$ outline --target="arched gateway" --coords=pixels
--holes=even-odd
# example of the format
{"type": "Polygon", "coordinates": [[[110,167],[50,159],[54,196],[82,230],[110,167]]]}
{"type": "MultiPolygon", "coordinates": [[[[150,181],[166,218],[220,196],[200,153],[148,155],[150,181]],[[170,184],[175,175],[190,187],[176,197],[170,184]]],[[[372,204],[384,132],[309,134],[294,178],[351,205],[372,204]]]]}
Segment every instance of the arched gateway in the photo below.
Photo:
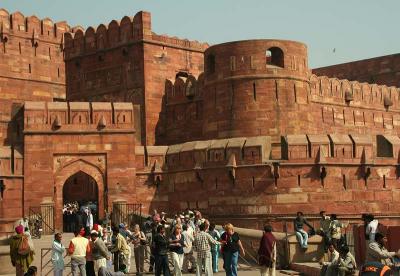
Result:
{"type": "Polygon", "coordinates": [[[65,183],[63,187],[63,232],[73,232],[78,221],[78,212],[85,206],[89,207],[93,216],[95,222],[98,218],[98,189],[96,181],[89,175],[81,171],[80,171],[75,174],[69,177],[65,183]]]}
{"type": "Polygon", "coordinates": [[[101,168],[84,160],[78,159],[79,160],[74,160],[64,165],[55,178],[55,196],[56,194],[55,203],[56,210],[55,219],[56,228],[70,231],[73,229],[65,227],[67,222],[65,217],[63,217],[62,211],[64,204],[72,202],[78,202],[80,206],[85,205],[85,206],[89,205],[93,211],[94,218],[102,217],[104,214],[104,204],[107,203],[104,197],[104,174],[101,168]]]}

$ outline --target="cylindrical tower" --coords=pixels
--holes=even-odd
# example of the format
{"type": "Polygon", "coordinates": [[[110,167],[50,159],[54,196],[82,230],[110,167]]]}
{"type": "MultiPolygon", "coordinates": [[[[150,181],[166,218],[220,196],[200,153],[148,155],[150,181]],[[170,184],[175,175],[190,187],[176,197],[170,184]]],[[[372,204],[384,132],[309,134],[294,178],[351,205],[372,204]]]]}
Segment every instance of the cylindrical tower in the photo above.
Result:
{"type": "Polygon", "coordinates": [[[220,44],[208,48],[205,53],[204,118],[203,132],[207,139],[246,136],[269,135],[273,136],[299,132],[302,126],[297,122],[300,116],[296,111],[297,104],[307,104],[307,91],[309,74],[308,65],[307,48],[305,44],[293,41],[277,40],[247,40],[220,44]]]}

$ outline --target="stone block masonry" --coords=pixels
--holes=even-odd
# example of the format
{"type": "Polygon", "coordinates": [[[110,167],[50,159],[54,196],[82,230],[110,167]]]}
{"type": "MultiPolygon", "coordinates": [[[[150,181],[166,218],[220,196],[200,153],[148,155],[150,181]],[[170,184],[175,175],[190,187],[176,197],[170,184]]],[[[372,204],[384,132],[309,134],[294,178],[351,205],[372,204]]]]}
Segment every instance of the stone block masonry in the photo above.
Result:
{"type": "Polygon", "coordinates": [[[188,209],[198,209],[220,223],[230,220],[241,226],[259,227],[266,218],[298,212],[317,213],[322,209],[343,215],[371,212],[376,214],[393,215],[399,205],[399,164],[400,91],[395,72],[396,55],[324,69],[309,70],[307,45],[296,41],[264,39],[229,42],[211,46],[207,44],[153,33],[150,13],[142,11],[133,16],[93,28],[71,27],[66,22],[54,23],[50,20],[10,12],[0,9],[0,178],[4,180],[3,198],[0,202],[1,230],[7,231],[11,221],[28,214],[31,207],[37,207],[43,202],[55,207],[54,227],[62,228],[61,206],[71,198],[97,202],[99,216],[112,209],[112,202],[143,203],[142,213],[150,213],[154,208],[171,213],[188,209]],[[378,75],[376,83],[368,80],[361,68],[365,65],[378,75]]]}

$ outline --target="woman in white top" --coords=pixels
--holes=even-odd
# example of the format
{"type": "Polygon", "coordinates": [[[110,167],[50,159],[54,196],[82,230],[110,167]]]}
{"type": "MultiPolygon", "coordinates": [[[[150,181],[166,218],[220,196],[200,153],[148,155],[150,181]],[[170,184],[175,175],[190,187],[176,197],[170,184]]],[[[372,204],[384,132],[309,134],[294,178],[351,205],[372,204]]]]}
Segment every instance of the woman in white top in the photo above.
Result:
{"type": "Polygon", "coordinates": [[[133,233],[132,234],[134,238],[132,242],[134,247],[134,255],[136,267],[137,274],[139,275],[144,272],[144,255],[145,245],[147,241],[145,234],[141,231],[139,226],[137,223],[134,227],[133,233]]]}
{"type": "Polygon", "coordinates": [[[54,276],[61,276],[63,275],[64,265],[64,260],[63,255],[65,251],[65,248],[61,241],[62,239],[62,234],[60,233],[56,233],[54,237],[54,239],[52,247],[52,259],[54,274],[54,276]]]}

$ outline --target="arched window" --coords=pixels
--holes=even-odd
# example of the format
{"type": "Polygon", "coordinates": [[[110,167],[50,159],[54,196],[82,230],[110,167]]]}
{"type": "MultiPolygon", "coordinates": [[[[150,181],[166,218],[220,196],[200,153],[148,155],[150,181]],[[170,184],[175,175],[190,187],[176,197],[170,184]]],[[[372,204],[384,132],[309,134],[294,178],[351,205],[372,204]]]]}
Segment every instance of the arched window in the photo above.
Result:
{"type": "Polygon", "coordinates": [[[207,71],[209,74],[213,74],[215,71],[215,56],[213,54],[209,54],[211,55],[208,55],[207,60],[207,71]]]}
{"type": "Polygon", "coordinates": [[[284,56],[283,52],[280,48],[276,47],[272,47],[267,50],[266,51],[265,55],[266,59],[266,65],[268,66],[270,65],[279,67],[284,68],[284,56]]]}

